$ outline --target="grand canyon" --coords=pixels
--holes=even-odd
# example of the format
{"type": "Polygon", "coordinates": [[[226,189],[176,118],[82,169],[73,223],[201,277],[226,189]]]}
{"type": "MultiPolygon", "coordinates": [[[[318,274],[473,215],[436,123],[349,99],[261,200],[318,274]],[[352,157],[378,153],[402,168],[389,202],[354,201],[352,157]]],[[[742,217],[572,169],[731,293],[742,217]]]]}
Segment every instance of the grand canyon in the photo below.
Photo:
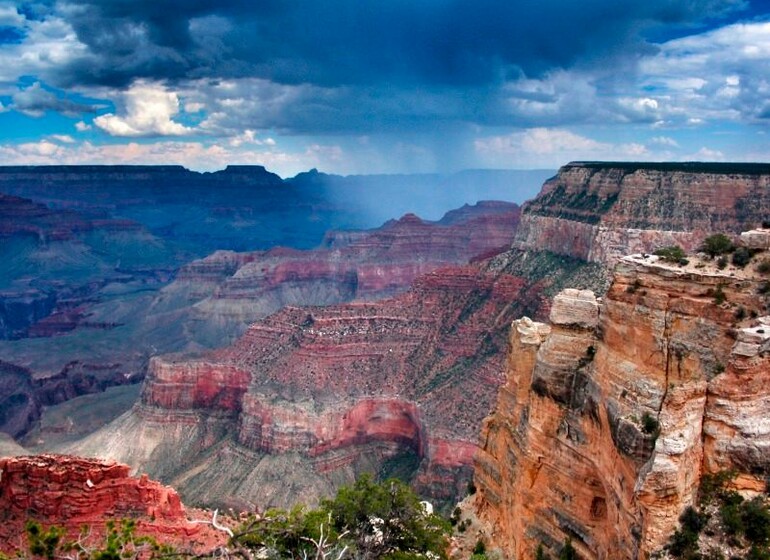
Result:
{"type": "MultiPolygon", "coordinates": [[[[87,246],[96,233],[106,248],[155,246],[163,258],[111,265],[108,249],[87,256],[92,276],[73,273],[67,282],[46,268],[32,284],[28,272],[18,271],[5,294],[5,357],[2,363],[3,431],[16,438],[0,441],[5,460],[0,495],[9,504],[8,523],[22,523],[25,508],[48,522],[66,523],[67,480],[82,494],[84,481],[117,477],[107,508],[82,507],[81,518],[93,523],[110,516],[137,515],[148,532],[172,539],[195,534],[201,547],[222,541],[223,535],[188,526],[177,493],[146,478],[172,485],[187,504],[245,512],[317,502],[367,472],[400,478],[446,513],[459,505],[489,549],[505,558],[531,558],[538,551],[558,555],[567,541],[580,558],[646,558],[664,548],[684,509],[695,504],[702,477],[730,469],[736,489],[750,494],[765,490],[768,436],[764,424],[768,363],[770,236],[770,166],[762,164],[580,163],[565,164],[525,205],[483,201],[454,210],[431,222],[410,213],[370,230],[334,230],[334,208],[321,221],[329,227],[313,249],[287,237],[292,246],[243,250],[236,232],[227,246],[194,259],[193,240],[135,209],[133,219],[105,208],[88,187],[64,201],[51,186],[84,172],[93,186],[93,169],[5,170],[7,178],[20,173],[14,193],[1,197],[5,238],[62,253],[87,246]],[[705,239],[723,233],[750,256],[747,264],[722,263],[700,251],[705,239]],[[55,502],[25,506],[23,484],[30,478],[41,488],[56,481],[55,502]],[[60,365],[61,356],[34,357],[42,347],[55,356],[59,341],[80,339],[99,332],[95,344],[67,344],[72,360],[60,365]],[[688,257],[668,260],[654,252],[679,245],[688,257]],[[24,459],[32,452],[65,454],[24,459]],[[138,484],[142,491],[116,489],[138,484]]],[[[139,183],[181,171],[109,169],[110,178],[140,171],[139,183]]],[[[146,202],[118,179],[115,196],[133,208],[146,202]]],[[[228,220],[207,242],[222,243],[228,220]]]]}

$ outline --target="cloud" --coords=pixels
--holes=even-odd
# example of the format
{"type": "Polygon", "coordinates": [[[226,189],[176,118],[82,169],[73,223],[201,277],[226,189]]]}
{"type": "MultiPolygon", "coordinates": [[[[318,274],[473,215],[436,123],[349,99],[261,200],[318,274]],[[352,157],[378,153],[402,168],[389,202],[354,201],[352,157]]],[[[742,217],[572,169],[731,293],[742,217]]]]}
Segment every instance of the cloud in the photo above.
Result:
{"type": "Polygon", "coordinates": [[[54,134],[50,136],[50,139],[55,140],[61,143],[70,144],[74,143],[75,141],[72,136],[68,135],[54,134]]]}
{"type": "Polygon", "coordinates": [[[0,26],[5,27],[12,27],[21,28],[25,23],[25,18],[21,15],[13,4],[4,2],[0,2],[0,26]]]}
{"type": "Polygon", "coordinates": [[[281,2],[246,2],[238,0],[176,2],[172,5],[154,0],[69,0],[62,11],[88,53],[66,69],[76,82],[125,87],[138,76],[152,80],[175,80],[214,76],[229,78],[252,76],[284,84],[308,83],[325,87],[344,85],[402,85],[449,86],[488,85],[518,74],[537,78],[553,68],[571,68],[577,65],[608,65],[612,60],[629,62],[652,49],[642,34],[647,30],[715,18],[744,5],[743,0],[649,0],[642,2],[627,0],[543,0],[536,2],[481,0],[474,2],[418,2],[402,0],[344,0],[281,2]]]}
{"type": "Polygon", "coordinates": [[[734,24],[663,43],[658,54],[641,60],[639,88],[655,92],[657,96],[667,98],[667,119],[683,124],[696,123],[717,119],[749,122],[761,117],[766,100],[770,95],[770,20],[734,24]]]}
{"type": "Polygon", "coordinates": [[[20,76],[36,76],[51,83],[56,82],[60,85],[73,82],[69,77],[69,67],[87,55],[89,47],[79,41],[73,28],[61,15],[47,14],[39,19],[29,19],[23,16],[13,6],[12,11],[6,6],[4,10],[0,3],[0,18],[11,21],[17,40],[3,45],[0,51],[0,83],[16,83],[20,76]]]}
{"type": "Polygon", "coordinates": [[[698,161],[724,161],[725,157],[724,153],[718,150],[711,149],[706,147],[702,147],[696,152],[685,157],[685,159],[689,160],[698,161]]]}
{"type": "Polygon", "coordinates": [[[92,129],[92,126],[88,124],[83,121],[80,121],[74,124],[75,127],[78,132],[82,132],[87,131],[92,129]]]}
{"type": "Polygon", "coordinates": [[[567,161],[578,160],[649,159],[653,156],[644,145],[637,143],[628,143],[614,144],[595,140],[564,129],[534,128],[502,136],[492,136],[475,139],[474,148],[478,156],[487,164],[493,166],[511,167],[530,166],[556,167],[567,161]]]}
{"type": "Polygon", "coordinates": [[[122,96],[124,115],[120,116],[110,113],[95,118],[93,122],[98,127],[113,136],[130,137],[159,136],[177,136],[190,134],[192,129],[174,121],[173,117],[179,113],[179,100],[176,93],[168,91],[161,85],[137,80],[122,96]]]}
{"type": "Polygon", "coordinates": [[[678,142],[672,138],[664,136],[658,136],[650,139],[650,144],[657,145],[667,147],[675,148],[679,146],[678,142]]]}
{"type": "Polygon", "coordinates": [[[85,113],[93,113],[96,109],[94,106],[78,103],[66,98],[62,95],[58,95],[48,89],[44,89],[40,82],[35,82],[33,85],[19,91],[13,95],[13,100],[11,108],[32,117],[41,117],[48,111],[58,112],[68,116],[75,116],[85,113]]]}

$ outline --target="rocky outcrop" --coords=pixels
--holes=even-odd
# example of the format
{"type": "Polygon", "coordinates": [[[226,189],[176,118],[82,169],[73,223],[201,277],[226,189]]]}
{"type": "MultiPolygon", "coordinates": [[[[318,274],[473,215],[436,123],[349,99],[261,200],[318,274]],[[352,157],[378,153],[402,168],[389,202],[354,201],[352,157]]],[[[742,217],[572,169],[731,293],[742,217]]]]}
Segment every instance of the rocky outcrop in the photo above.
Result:
{"type": "Polygon", "coordinates": [[[594,262],[613,264],[623,255],[639,252],[651,252],[658,247],[676,244],[693,251],[707,235],[716,232],[737,233],[759,226],[770,213],[770,166],[763,164],[573,162],[561,168],[556,176],[545,183],[539,196],[527,204],[513,247],[528,249],[536,245],[541,249],[594,262]]]}
{"type": "Polygon", "coordinates": [[[559,295],[552,306],[550,327],[524,318],[513,322],[506,380],[499,394],[495,412],[485,421],[474,475],[479,491],[474,503],[477,514],[490,525],[490,534],[508,558],[531,558],[539,544],[557,554],[568,538],[582,558],[613,559],[642,559],[661,548],[676,527],[679,514],[693,502],[702,474],[727,469],[736,469],[740,488],[761,489],[770,466],[770,432],[765,421],[770,394],[770,335],[765,334],[766,319],[752,319],[766,312],[768,303],[764,281],[755,262],[745,269],[718,269],[712,262],[695,258],[686,266],[670,265],[653,256],[639,255],[623,258],[615,269],[613,285],[600,303],[589,293],[572,290],[559,295]]]}
{"type": "Polygon", "coordinates": [[[520,310],[539,305],[538,297],[521,292],[522,281],[509,275],[489,275],[468,266],[435,271],[418,279],[412,290],[393,299],[325,307],[287,308],[253,325],[232,347],[194,358],[169,356],[153,359],[139,405],[134,410],[69,451],[80,453],[112,456],[170,482],[198,500],[250,508],[314,500],[366,470],[401,474],[437,500],[449,501],[465,489],[476,447],[478,425],[489,410],[500,382],[507,324],[520,310]],[[228,486],[221,481],[223,468],[227,473],[228,486]]]}
{"type": "Polygon", "coordinates": [[[60,455],[42,455],[0,458],[0,549],[9,552],[19,546],[26,522],[31,518],[47,525],[58,525],[67,530],[71,538],[77,536],[84,524],[90,527],[92,540],[104,533],[106,521],[127,518],[135,520],[138,535],[154,536],[163,542],[175,544],[186,550],[211,550],[213,545],[225,543],[226,535],[204,524],[190,522],[178,496],[174,490],[149,479],[146,475],[139,478],[129,477],[129,466],[111,462],[92,460],[60,455]]]}

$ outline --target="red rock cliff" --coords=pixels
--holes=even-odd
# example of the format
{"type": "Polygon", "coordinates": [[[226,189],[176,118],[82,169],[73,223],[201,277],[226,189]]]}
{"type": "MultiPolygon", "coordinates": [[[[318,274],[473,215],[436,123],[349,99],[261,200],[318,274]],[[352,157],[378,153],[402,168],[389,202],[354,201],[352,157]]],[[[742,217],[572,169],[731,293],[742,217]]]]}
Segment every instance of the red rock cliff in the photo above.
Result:
{"type": "Polygon", "coordinates": [[[684,508],[692,503],[702,474],[728,468],[739,471],[739,485],[759,490],[765,484],[761,474],[770,468],[770,432],[766,420],[770,398],[770,320],[742,318],[767,312],[766,282],[754,268],[718,270],[711,263],[695,260],[686,267],[671,266],[642,255],[623,259],[615,270],[614,281],[604,300],[598,303],[590,292],[567,291],[556,298],[551,313],[551,327],[524,319],[513,322],[506,381],[499,394],[496,410],[485,422],[474,474],[479,491],[474,504],[480,517],[490,524],[497,543],[510,558],[532,558],[539,543],[556,554],[568,537],[583,559],[644,559],[664,545],[684,508]]]}
{"type": "Polygon", "coordinates": [[[538,197],[526,205],[513,247],[525,249],[538,248],[591,261],[613,264],[623,255],[638,252],[650,252],[661,246],[679,244],[689,250],[695,249],[707,234],[721,231],[737,234],[757,226],[770,214],[770,166],[761,164],[643,163],[587,163],[575,162],[562,167],[557,175],[545,183],[538,197]]]}
{"type": "Polygon", "coordinates": [[[93,460],[61,455],[43,455],[0,458],[0,550],[10,551],[18,548],[27,519],[35,519],[46,525],[59,525],[76,536],[83,524],[90,526],[95,536],[103,532],[106,521],[127,518],[137,520],[137,534],[157,536],[162,542],[174,543],[186,549],[195,548],[204,549],[224,542],[226,536],[208,526],[189,522],[178,495],[174,490],[149,479],[145,475],[140,478],[129,477],[129,466],[113,462],[93,460]]]}

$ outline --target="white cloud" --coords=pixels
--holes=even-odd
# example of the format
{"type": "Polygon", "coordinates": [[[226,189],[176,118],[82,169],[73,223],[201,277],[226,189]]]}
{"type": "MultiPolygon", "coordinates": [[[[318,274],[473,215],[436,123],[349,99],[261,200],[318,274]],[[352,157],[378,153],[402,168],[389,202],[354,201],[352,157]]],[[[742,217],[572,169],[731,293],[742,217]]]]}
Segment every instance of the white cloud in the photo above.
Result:
{"type": "Polygon", "coordinates": [[[474,143],[476,154],[488,165],[507,167],[535,167],[540,166],[555,167],[572,160],[649,159],[653,156],[645,146],[639,143],[628,143],[614,144],[595,140],[564,129],[533,128],[503,136],[494,136],[476,139],[474,143]]]}
{"type": "Polygon", "coordinates": [[[88,124],[83,121],[79,121],[74,125],[76,129],[78,132],[82,132],[87,131],[92,129],[92,126],[88,124]]]}
{"type": "Polygon", "coordinates": [[[655,91],[657,97],[667,96],[667,118],[683,124],[695,124],[705,121],[723,120],[742,122],[751,121],[761,115],[763,103],[770,95],[770,21],[758,21],[731,25],[667,42],[661,45],[658,53],[640,61],[640,90],[655,91]]]}
{"type": "Polygon", "coordinates": [[[10,145],[0,145],[0,162],[5,165],[12,165],[15,160],[18,164],[40,165],[50,164],[59,161],[59,157],[66,152],[65,148],[48,140],[40,140],[42,141],[10,145]]]}
{"type": "Polygon", "coordinates": [[[190,113],[197,113],[202,111],[205,107],[204,103],[196,102],[189,102],[184,105],[185,112],[190,113]]]}
{"type": "Polygon", "coordinates": [[[56,134],[52,134],[49,138],[56,141],[67,144],[71,144],[75,142],[74,138],[72,136],[68,135],[56,134]]]}
{"type": "Polygon", "coordinates": [[[693,154],[686,155],[684,159],[698,161],[722,161],[726,159],[724,153],[718,150],[714,150],[706,147],[703,147],[693,154]]]}
{"type": "Polygon", "coordinates": [[[88,51],[86,46],[78,40],[77,35],[71,25],[60,17],[51,15],[42,20],[28,20],[18,14],[15,7],[8,8],[7,4],[0,4],[0,25],[9,25],[21,29],[25,35],[19,44],[4,44],[0,50],[0,82],[16,83],[19,76],[31,75],[43,78],[59,71],[64,67],[77,60],[87,56],[88,51]]]}
{"type": "Polygon", "coordinates": [[[669,147],[679,147],[678,142],[672,138],[664,136],[658,136],[650,139],[650,143],[654,145],[664,146],[669,147]]]}
{"type": "Polygon", "coordinates": [[[173,120],[173,117],[179,113],[179,99],[176,93],[168,91],[163,85],[138,80],[126,91],[122,95],[122,101],[124,108],[124,115],[105,114],[94,119],[94,124],[112,136],[131,137],[154,136],[178,136],[190,134],[194,130],[173,120]]]}
{"type": "Polygon", "coordinates": [[[21,27],[25,24],[25,18],[17,12],[18,11],[13,3],[0,2],[0,26],[21,27]]]}

